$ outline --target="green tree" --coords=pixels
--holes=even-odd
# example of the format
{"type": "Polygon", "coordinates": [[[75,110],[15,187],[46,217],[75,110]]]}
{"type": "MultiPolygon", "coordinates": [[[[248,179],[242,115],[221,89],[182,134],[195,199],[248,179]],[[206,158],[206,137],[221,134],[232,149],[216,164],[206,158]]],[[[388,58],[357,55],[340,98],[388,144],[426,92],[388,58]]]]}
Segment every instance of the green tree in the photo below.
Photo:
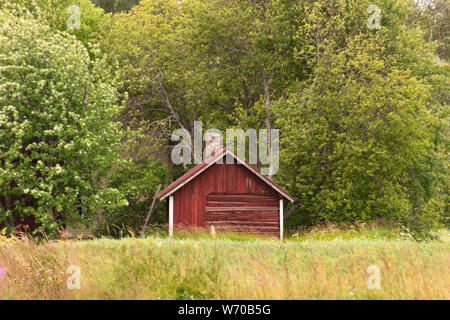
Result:
{"type": "Polygon", "coordinates": [[[425,39],[429,41],[437,41],[437,53],[443,60],[450,61],[450,3],[445,0],[433,0],[431,1],[414,1],[414,4],[411,9],[409,17],[409,23],[412,25],[419,25],[425,32],[425,39]]]}
{"type": "MultiPolygon", "coordinates": [[[[188,46],[193,48],[198,60],[197,65],[201,65],[208,73],[207,89],[203,94],[209,104],[218,106],[208,115],[201,115],[209,125],[223,129],[235,126],[242,128],[266,129],[270,132],[273,126],[272,102],[282,96],[285,90],[296,81],[305,79],[309,75],[305,52],[299,53],[306,48],[306,37],[297,37],[297,31],[303,23],[304,14],[302,5],[295,1],[278,0],[270,1],[249,1],[233,0],[228,2],[218,1],[209,1],[205,4],[201,1],[187,1],[182,3],[182,8],[190,18],[191,26],[184,37],[188,46]]],[[[272,142],[268,139],[269,147],[272,142]]]]}
{"type": "Polygon", "coordinates": [[[436,228],[439,224],[442,205],[437,196],[440,182],[436,163],[440,160],[433,147],[433,127],[440,121],[427,107],[430,95],[430,87],[411,75],[410,71],[398,69],[396,56],[385,54],[388,33],[380,30],[375,34],[361,34],[347,40],[346,47],[338,50],[328,47],[314,69],[314,78],[293,88],[288,98],[277,101],[278,123],[283,134],[281,153],[281,178],[299,200],[297,215],[293,221],[308,223],[327,220],[351,222],[358,220],[364,221],[381,218],[406,224],[418,238],[424,236],[424,231],[436,228]]]}
{"type": "Polygon", "coordinates": [[[65,31],[74,35],[89,49],[92,55],[93,47],[104,35],[107,31],[109,27],[109,16],[104,14],[103,9],[95,7],[89,0],[0,0],[0,8],[4,7],[6,8],[18,5],[29,10],[34,18],[39,20],[43,23],[47,24],[54,30],[65,31]],[[78,15],[80,24],[78,25],[74,23],[78,15]],[[71,23],[74,25],[70,26],[71,23]]]}
{"type": "Polygon", "coordinates": [[[102,181],[118,158],[122,133],[120,124],[115,120],[121,109],[117,103],[118,97],[115,82],[103,60],[91,61],[85,47],[73,36],[54,30],[40,20],[35,19],[27,9],[0,10],[0,198],[0,223],[13,224],[26,216],[33,216],[39,227],[36,231],[56,232],[63,223],[87,222],[78,213],[80,206],[92,214],[100,207],[126,205],[118,190],[106,187],[102,181]]]}
{"type": "Polygon", "coordinates": [[[190,25],[189,15],[183,11],[183,7],[178,5],[177,1],[144,1],[129,12],[114,15],[112,19],[112,30],[108,37],[104,39],[102,48],[111,58],[111,64],[116,65],[122,82],[121,90],[128,93],[127,107],[122,114],[123,122],[137,128],[143,128],[147,135],[146,142],[154,147],[152,152],[158,155],[158,159],[166,161],[169,165],[169,180],[173,179],[174,171],[170,157],[171,148],[170,135],[175,128],[184,128],[193,134],[194,122],[218,107],[208,103],[208,90],[210,82],[208,76],[209,72],[200,56],[194,53],[194,48],[189,45],[190,40],[186,39],[190,25]]]}

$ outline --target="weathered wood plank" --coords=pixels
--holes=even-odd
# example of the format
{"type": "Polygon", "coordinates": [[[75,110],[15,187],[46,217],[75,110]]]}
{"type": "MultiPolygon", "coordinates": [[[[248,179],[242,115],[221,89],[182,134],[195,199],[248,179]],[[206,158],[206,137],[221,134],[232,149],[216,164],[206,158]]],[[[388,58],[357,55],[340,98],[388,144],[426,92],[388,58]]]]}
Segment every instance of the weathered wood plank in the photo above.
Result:
{"type": "Polygon", "coordinates": [[[232,225],[237,225],[262,226],[277,226],[277,222],[275,221],[245,221],[239,220],[241,221],[225,220],[208,220],[206,223],[210,225],[216,225],[214,224],[221,225],[229,224],[232,225]]]}
{"type": "Polygon", "coordinates": [[[273,221],[278,221],[278,215],[274,212],[233,212],[229,213],[225,212],[208,212],[204,215],[207,220],[216,219],[239,220],[253,220],[270,221],[275,220],[273,221]]]}
{"type": "Polygon", "coordinates": [[[206,212],[243,212],[250,211],[248,212],[261,211],[265,211],[272,212],[272,211],[276,212],[278,209],[278,207],[250,207],[239,206],[235,207],[206,207],[206,212]]]}
{"type": "Polygon", "coordinates": [[[208,194],[208,200],[216,200],[214,201],[220,200],[218,201],[226,200],[231,201],[235,200],[244,201],[254,201],[269,200],[273,200],[276,198],[272,195],[262,194],[227,194],[226,193],[220,194],[210,194],[212,193],[208,194]]]}
{"type": "Polygon", "coordinates": [[[238,225],[222,225],[224,226],[218,225],[214,225],[214,226],[217,231],[228,230],[256,232],[272,232],[277,233],[280,229],[276,226],[250,226],[246,225],[242,226],[238,225]]]}
{"type": "Polygon", "coordinates": [[[213,201],[207,200],[206,203],[206,207],[230,207],[245,206],[274,207],[278,207],[279,203],[278,204],[278,200],[272,200],[250,201],[213,201]]]}

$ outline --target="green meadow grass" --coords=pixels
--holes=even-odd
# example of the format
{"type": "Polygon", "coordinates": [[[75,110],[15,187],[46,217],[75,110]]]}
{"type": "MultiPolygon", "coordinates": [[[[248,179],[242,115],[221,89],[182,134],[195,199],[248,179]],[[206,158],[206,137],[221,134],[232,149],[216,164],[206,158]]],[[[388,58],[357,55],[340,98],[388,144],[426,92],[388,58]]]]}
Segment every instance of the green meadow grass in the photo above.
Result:
{"type": "Polygon", "coordinates": [[[277,240],[251,236],[218,234],[215,238],[206,233],[192,234],[179,234],[172,238],[152,236],[142,239],[132,237],[119,240],[107,239],[59,241],[37,244],[30,240],[2,237],[0,241],[0,266],[5,272],[0,277],[0,299],[7,299],[450,299],[450,238],[448,229],[441,231],[439,240],[420,243],[394,235],[390,230],[354,231],[322,230],[301,234],[293,234],[282,243],[277,240]],[[81,274],[80,289],[68,289],[67,284],[68,275],[66,271],[69,265],[79,266],[81,274]],[[367,283],[370,276],[366,269],[373,264],[380,269],[380,288],[370,289],[367,283]]]}

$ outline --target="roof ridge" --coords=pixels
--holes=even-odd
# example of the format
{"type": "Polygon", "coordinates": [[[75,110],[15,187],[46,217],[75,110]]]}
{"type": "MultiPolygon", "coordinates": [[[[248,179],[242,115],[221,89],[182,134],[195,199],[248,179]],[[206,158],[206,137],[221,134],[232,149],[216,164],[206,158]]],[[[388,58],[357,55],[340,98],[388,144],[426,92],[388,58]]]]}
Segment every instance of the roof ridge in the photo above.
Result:
{"type": "Polygon", "coordinates": [[[215,163],[224,156],[229,153],[239,162],[243,164],[253,173],[259,177],[266,183],[287,199],[292,202],[296,199],[292,196],[280,186],[264,175],[256,168],[243,159],[240,158],[235,152],[228,148],[224,147],[217,154],[213,153],[212,155],[195,166],[189,170],[169,185],[156,196],[160,200],[164,199],[192,180],[205,170],[215,163]]]}

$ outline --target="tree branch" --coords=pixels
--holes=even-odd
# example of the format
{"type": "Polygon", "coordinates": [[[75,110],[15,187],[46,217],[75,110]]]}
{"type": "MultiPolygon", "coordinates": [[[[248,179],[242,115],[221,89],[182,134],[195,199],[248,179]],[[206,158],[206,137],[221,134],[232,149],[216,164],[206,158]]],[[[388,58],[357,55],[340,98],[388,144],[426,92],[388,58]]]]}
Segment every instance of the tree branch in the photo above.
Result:
{"type": "Polygon", "coordinates": [[[299,202],[295,203],[288,209],[286,213],[284,213],[283,218],[284,221],[291,217],[292,215],[295,211],[295,210],[299,208],[301,204],[302,203],[299,202]]]}

